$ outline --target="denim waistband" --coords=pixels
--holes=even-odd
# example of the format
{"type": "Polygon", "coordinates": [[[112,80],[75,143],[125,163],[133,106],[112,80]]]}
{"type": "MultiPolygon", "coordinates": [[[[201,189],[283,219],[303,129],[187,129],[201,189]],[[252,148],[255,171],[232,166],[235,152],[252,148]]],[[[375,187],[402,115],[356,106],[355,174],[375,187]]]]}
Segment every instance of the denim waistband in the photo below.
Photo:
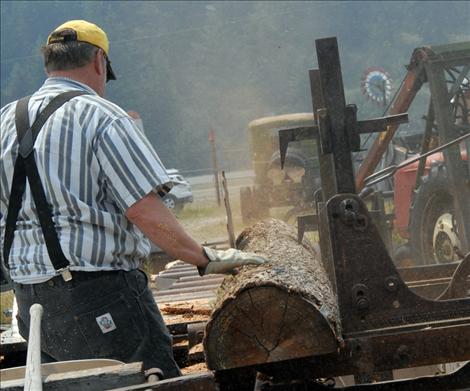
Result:
{"type": "Polygon", "coordinates": [[[38,288],[44,287],[61,286],[68,286],[72,285],[75,286],[81,282],[88,281],[96,279],[109,277],[110,278],[116,278],[127,271],[121,270],[106,270],[104,271],[93,271],[89,272],[81,271],[71,271],[72,279],[73,280],[67,281],[63,279],[62,275],[58,275],[46,281],[41,283],[31,284],[25,284],[15,283],[15,286],[21,289],[29,289],[33,287],[38,288]]]}

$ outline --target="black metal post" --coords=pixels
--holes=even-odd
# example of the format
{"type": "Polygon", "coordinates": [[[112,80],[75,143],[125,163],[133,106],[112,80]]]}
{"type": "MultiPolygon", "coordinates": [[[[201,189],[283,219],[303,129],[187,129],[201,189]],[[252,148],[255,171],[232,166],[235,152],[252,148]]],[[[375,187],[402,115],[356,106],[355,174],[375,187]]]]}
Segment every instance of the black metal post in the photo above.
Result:
{"type": "Polygon", "coordinates": [[[334,170],[337,193],[355,193],[355,188],[354,173],[351,155],[351,150],[345,122],[345,113],[346,109],[340,62],[337,41],[336,37],[322,39],[316,40],[316,48],[320,74],[322,94],[326,110],[327,122],[329,124],[331,141],[330,144],[333,152],[334,170]]]}

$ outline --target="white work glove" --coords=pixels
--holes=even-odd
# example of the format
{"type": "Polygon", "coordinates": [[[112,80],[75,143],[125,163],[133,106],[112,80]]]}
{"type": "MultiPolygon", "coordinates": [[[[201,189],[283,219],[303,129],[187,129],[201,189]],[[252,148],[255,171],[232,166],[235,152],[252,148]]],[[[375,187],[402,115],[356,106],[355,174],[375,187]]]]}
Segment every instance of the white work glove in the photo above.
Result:
{"type": "Polygon", "coordinates": [[[233,248],[226,250],[217,250],[203,246],[203,250],[209,261],[205,268],[203,267],[198,267],[198,271],[201,276],[209,274],[232,274],[236,271],[234,269],[241,266],[250,264],[255,265],[259,265],[268,261],[266,259],[256,254],[244,252],[233,248]]]}

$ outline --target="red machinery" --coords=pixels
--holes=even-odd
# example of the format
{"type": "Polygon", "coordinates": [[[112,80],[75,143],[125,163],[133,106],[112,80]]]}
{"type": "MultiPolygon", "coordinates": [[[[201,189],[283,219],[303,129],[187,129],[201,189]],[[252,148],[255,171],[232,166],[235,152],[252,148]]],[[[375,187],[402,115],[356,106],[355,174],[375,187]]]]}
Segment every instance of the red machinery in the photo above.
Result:
{"type": "MultiPolygon", "coordinates": [[[[468,183],[470,176],[470,165],[467,160],[470,143],[467,139],[458,146],[454,145],[442,151],[405,166],[394,173],[394,202],[395,216],[394,225],[401,237],[407,239],[408,243],[401,247],[395,257],[398,262],[410,257],[417,264],[445,263],[455,261],[465,252],[469,250],[470,232],[470,212],[466,211],[470,196],[470,190],[468,183]]],[[[470,84],[468,78],[470,66],[470,42],[419,48],[414,51],[404,80],[389,109],[388,114],[407,112],[418,93],[424,86],[429,85],[430,97],[428,112],[425,117],[426,125],[422,137],[420,154],[426,153],[434,146],[446,144],[470,132],[470,84]]],[[[382,158],[399,126],[389,126],[387,130],[377,137],[356,175],[356,190],[361,191],[382,158]]]]}

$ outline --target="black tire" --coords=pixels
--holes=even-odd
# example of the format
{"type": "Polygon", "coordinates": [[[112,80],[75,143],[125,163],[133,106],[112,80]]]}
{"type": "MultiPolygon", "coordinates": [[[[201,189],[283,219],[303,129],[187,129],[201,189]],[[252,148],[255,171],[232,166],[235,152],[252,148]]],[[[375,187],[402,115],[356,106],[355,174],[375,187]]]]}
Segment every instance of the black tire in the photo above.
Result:
{"type": "MultiPolygon", "coordinates": [[[[443,233],[444,238],[439,246],[436,239],[436,247],[433,244],[436,226],[443,216],[451,216],[452,221],[454,214],[453,198],[449,190],[450,186],[444,164],[438,164],[431,168],[430,172],[423,180],[415,195],[410,213],[410,224],[409,229],[410,235],[410,245],[413,258],[417,264],[424,265],[452,262],[458,260],[458,258],[453,249],[456,242],[455,238],[458,236],[455,228],[450,236],[443,233]]],[[[455,227],[455,223],[451,225],[455,227]]]]}

